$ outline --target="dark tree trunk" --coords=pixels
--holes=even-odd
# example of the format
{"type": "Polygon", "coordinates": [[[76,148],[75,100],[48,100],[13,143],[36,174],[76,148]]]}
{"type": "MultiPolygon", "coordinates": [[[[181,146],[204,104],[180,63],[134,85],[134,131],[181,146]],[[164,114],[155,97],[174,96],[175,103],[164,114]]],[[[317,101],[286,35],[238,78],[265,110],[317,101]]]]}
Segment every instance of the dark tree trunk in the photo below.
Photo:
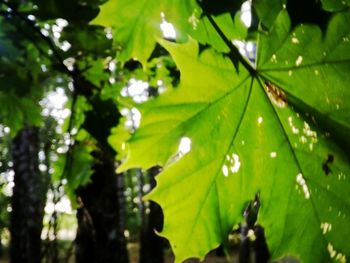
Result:
{"type": "Polygon", "coordinates": [[[38,138],[38,128],[26,127],[19,132],[13,141],[12,153],[14,173],[14,184],[12,200],[12,212],[10,218],[10,230],[11,234],[10,253],[10,259],[12,263],[39,263],[41,259],[41,234],[43,223],[43,211],[46,193],[44,185],[44,181],[42,176],[38,169],[38,151],[39,147],[38,138]]]}
{"type": "Polygon", "coordinates": [[[93,152],[94,162],[93,172],[90,183],[77,189],[77,193],[78,201],[81,205],[77,213],[78,227],[76,239],[76,262],[79,263],[129,263],[126,239],[124,235],[125,225],[125,220],[124,187],[122,175],[116,175],[115,158],[116,152],[108,145],[108,138],[110,133],[110,129],[118,124],[120,116],[113,100],[101,100],[99,96],[93,96],[88,99],[92,105],[92,109],[86,113],[84,122],[82,127],[88,131],[98,142],[98,148],[93,152]]]}
{"type": "MultiPolygon", "coordinates": [[[[146,215],[145,221],[141,227],[140,248],[140,263],[164,263],[164,250],[165,240],[161,237],[156,234],[155,230],[159,232],[163,229],[163,214],[160,206],[154,202],[150,201],[149,204],[149,213],[150,214],[146,215]]],[[[155,177],[159,171],[158,167],[155,167],[149,170],[149,177],[151,189],[155,187],[155,177]]]]}
{"type": "MultiPolygon", "coordinates": [[[[3,257],[3,246],[1,240],[0,241],[0,258],[3,257]]],[[[0,232],[0,234],[1,234],[1,233],[0,232]]]]}
{"type": "Polygon", "coordinates": [[[95,152],[95,159],[94,172],[91,178],[91,183],[78,189],[78,197],[80,198],[81,206],[78,210],[77,214],[78,224],[78,230],[76,240],[76,263],[83,263],[89,262],[94,263],[114,263],[125,263],[129,262],[124,233],[124,210],[123,181],[122,175],[116,175],[114,161],[114,157],[106,152],[95,152]]]}

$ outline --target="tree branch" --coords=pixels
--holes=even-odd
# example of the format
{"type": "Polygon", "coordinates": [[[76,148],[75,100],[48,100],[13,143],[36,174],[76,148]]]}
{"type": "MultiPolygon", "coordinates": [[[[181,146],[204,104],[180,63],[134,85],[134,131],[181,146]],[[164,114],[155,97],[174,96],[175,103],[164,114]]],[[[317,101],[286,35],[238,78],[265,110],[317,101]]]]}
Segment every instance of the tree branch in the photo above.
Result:
{"type": "Polygon", "coordinates": [[[39,35],[42,40],[46,43],[53,53],[55,59],[59,64],[64,72],[71,76],[73,79],[76,77],[76,73],[72,71],[71,72],[63,62],[64,60],[57,50],[57,47],[52,40],[52,39],[46,36],[41,32],[41,28],[36,25],[34,21],[32,21],[18,11],[16,9],[13,5],[3,0],[1,0],[0,3],[8,7],[11,11],[1,11],[1,15],[5,16],[6,15],[8,16],[13,15],[17,17],[30,27],[33,31],[39,35]]]}
{"type": "MultiPolygon", "coordinates": [[[[74,70],[69,70],[67,66],[63,63],[64,59],[63,58],[58,51],[56,46],[50,37],[45,36],[41,31],[41,28],[36,25],[35,22],[29,19],[15,8],[14,6],[4,0],[0,0],[0,4],[7,6],[11,11],[6,11],[0,10],[0,14],[6,18],[10,18],[12,16],[17,17],[32,29],[34,33],[37,33],[40,38],[44,41],[53,53],[53,57],[59,64],[62,71],[72,78],[74,89],[72,93],[71,113],[68,125],[68,132],[70,136],[71,141],[69,145],[69,148],[66,154],[66,158],[65,163],[60,179],[63,179],[66,174],[70,168],[72,160],[72,150],[75,143],[72,139],[73,137],[72,132],[75,113],[75,108],[78,94],[77,93],[78,88],[77,88],[80,71],[74,67],[74,70]]],[[[51,60],[53,58],[47,54],[41,47],[26,34],[22,32],[34,45],[38,50],[44,56],[51,60]]],[[[62,182],[58,185],[61,186],[62,182]]]]}

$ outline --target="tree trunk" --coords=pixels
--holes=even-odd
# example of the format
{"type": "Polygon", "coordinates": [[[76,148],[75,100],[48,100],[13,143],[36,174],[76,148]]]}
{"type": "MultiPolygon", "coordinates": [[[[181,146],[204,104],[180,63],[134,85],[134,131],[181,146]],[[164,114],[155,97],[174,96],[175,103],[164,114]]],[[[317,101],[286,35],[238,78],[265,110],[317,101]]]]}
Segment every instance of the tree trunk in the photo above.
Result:
{"type": "Polygon", "coordinates": [[[116,175],[115,158],[116,152],[108,145],[108,138],[110,134],[110,130],[118,124],[120,116],[113,100],[101,100],[99,96],[93,96],[88,99],[92,106],[91,110],[85,113],[85,120],[82,126],[87,131],[98,141],[98,147],[93,153],[95,159],[90,183],[77,189],[77,196],[81,206],[77,212],[78,227],[76,239],[76,263],[84,263],[88,262],[93,263],[127,263],[129,262],[125,236],[124,237],[125,221],[124,187],[122,175],[116,175]]]}
{"type": "Polygon", "coordinates": [[[43,178],[40,173],[38,167],[38,151],[39,147],[38,136],[38,129],[31,127],[24,127],[17,135],[13,141],[12,153],[14,173],[14,184],[12,200],[12,212],[10,218],[10,231],[11,235],[10,252],[10,258],[12,263],[39,263],[41,259],[41,233],[43,225],[43,211],[46,195],[43,178]]]}
{"type": "Polygon", "coordinates": [[[126,245],[126,240],[124,234],[124,211],[123,178],[115,173],[114,156],[109,154],[108,151],[95,152],[95,164],[93,168],[94,172],[91,178],[91,183],[78,189],[77,193],[81,203],[81,208],[79,208],[77,214],[78,224],[78,228],[76,240],[76,263],[83,263],[89,262],[94,263],[129,263],[126,245]]]}
{"type": "MultiPolygon", "coordinates": [[[[165,241],[162,237],[158,236],[155,232],[156,231],[160,232],[163,227],[163,214],[160,206],[154,202],[150,201],[149,204],[149,212],[146,216],[145,222],[141,225],[140,250],[140,258],[139,263],[164,263],[164,247],[165,241]]],[[[151,190],[156,184],[155,180],[155,176],[159,173],[158,167],[154,167],[149,170],[149,176],[151,190]]]]}

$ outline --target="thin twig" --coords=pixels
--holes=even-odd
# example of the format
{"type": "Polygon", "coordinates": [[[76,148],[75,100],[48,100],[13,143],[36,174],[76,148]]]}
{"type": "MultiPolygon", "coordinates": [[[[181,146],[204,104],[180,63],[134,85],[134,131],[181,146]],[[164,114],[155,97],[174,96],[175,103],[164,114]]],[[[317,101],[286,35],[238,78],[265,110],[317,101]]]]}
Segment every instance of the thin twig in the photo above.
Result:
{"type": "Polygon", "coordinates": [[[203,14],[206,18],[207,17],[210,23],[221,38],[230,50],[229,57],[232,62],[238,71],[237,62],[238,60],[249,72],[252,76],[256,76],[257,72],[255,68],[243,57],[236,46],[229,40],[221,29],[217,24],[214,19],[210,14],[207,14],[201,4],[201,1],[197,0],[198,5],[202,8],[203,14]]]}
{"type": "MultiPolygon", "coordinates": [[[[46,52],[44,50],[34,39],[32,39],[28,32],[27,32],[20,27],[16,28],[27,38],[30,40],[30,41],[39,52],[39,53],[45,57],[49,60],[51,61],[52,57],[46,52]]],[[[0,13],[0,17],[1,16],[5,17],[5,19],[10,19],[12,14],[11,12],[3,11],[1,11],[0,13]]]]}
{"type": "Polygon", "coordinates": [[[31,20],[24,16],[23,14],[16,10],[16,8],[11,4],[2,0],[0,2],[1,3],[6,6],[11,10],[11,12],[7,12],[7,15],[13,15],[17,17],[23,21],[26,24],[32,28],[34,32],[35,32],[40,36],[43,41],[45,41],[52,51],[57,61],[61,66],[62,68],[66,73],[74,78],[75,76],[74,72],[70,71],[67,67],[63,62],[64,60],[61,56],[57,49],[57,47],[52,40],[52,39],[44,35],[41,31],[40,27],[37,26],[34,21],[31,20]]]}
{"type": "MultiPolygon", "coordinates": [[[[72,78],[74,89],[72,93],[71,115],[69,120],[68,127],[68,132],[71,138],[73,137],[72,132],[75,112],[75,108],[77,100],[77,81],[81,72],[75,68],[71,71],[64,63],[63,58],[58,51],[56,46],[50,37],[45,36],[41,31],[40,27],[37,26],[34,21],[32,21],[18,11],[17,11],[15,7],[8,3],[2,0],[0,2],[8,7],[12,11],[8,11],[0,13],[8,18],[12,15],[20,19],[31,28],[34,32],[38,34],[42,40],[46,43],[53,53],[55,59],[60,65],[62,70],[72,78]]],[[[65,174],[67,173],[72,162],[72,149],[75,143],[70,142],[69,148],[66,154],[66,159],[62,174],[61,173],[60,179],[63,179],[65,174]]],[[[42,50],[40,46],[39,47],[35,41],[32,41],[35,46],[39,51],[41,53],[45,56],[51,60],[52,58],[42,50]]],[[[26,37],[30,39],[27,35],[26,37]]]]}

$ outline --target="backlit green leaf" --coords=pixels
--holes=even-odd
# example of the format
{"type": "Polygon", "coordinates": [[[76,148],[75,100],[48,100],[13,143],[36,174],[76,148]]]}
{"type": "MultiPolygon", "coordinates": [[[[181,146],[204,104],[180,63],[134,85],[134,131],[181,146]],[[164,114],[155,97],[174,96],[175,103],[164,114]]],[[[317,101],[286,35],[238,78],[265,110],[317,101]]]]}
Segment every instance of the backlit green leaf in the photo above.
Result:
{"type": "Polygon", "coordinates": [[[337,11],[345,9],[349,7],[350,5],[350,1],[348,0],[322,0],[322,6],[325,10],[332,11],[337,11]]]}
{"type": "Polygon", "coordinates": [[[129,1],[123,0],[111,0],[104,4],[101,8],[100,14],[92,23],[114,28],[115,35],[115,41],[121,45],[122,50],[119,59],[125,61],[131,58],[137,58],[144,66],[155,46],[157,38],[162,37],[160,25],[164,20],[173,23],[177,30],[177,34],[179,38],[187,37],[180,32],[191,24],[188,21],[193,9],[195,1],[175,0],[166,1],[160,0],[152,0],[154,1],[142,0],[129,1]]]}
{"type": "Polygon", "coordinates": [[[157,178],[157,188],[147,197],[161,204],[165,218],[163,235],[169,239],[176,256],[176,263],[191,257],[203,258],[207,252],[224,242],[231,228],[241,220],[246,203],[258,194],[261,204],[258,221],[265,229],[269,248],[273,258],[291,255],[300,258],[302,262],[329,262],[334,259],[343,262],[350,254],[350,246],[345,240],[350,234],[348,219],[350,215],[350,204],[347,196],[350,185],[348,152],[349,144],[349,84],[350,61],[349,26],[349,13],[340,13],[333,17],[323,38],[319,28],[311,25],[300,26],[291,32],[290,20],[286,11],[282,11],[269,32],[261,34],[258,43],[257,70],[253,76],[240,64],[237,71],[229,60],[209,48],[199,54],[198,45],[193,39],[183,45],[160,41],[170,53],[181,72],[180,86],[140,106],[142,114],[141,126],[128,142],[129,155],[119,170],[137,167],[148,168],[154,165],[164,165],[164,170],[157,178]]]}

